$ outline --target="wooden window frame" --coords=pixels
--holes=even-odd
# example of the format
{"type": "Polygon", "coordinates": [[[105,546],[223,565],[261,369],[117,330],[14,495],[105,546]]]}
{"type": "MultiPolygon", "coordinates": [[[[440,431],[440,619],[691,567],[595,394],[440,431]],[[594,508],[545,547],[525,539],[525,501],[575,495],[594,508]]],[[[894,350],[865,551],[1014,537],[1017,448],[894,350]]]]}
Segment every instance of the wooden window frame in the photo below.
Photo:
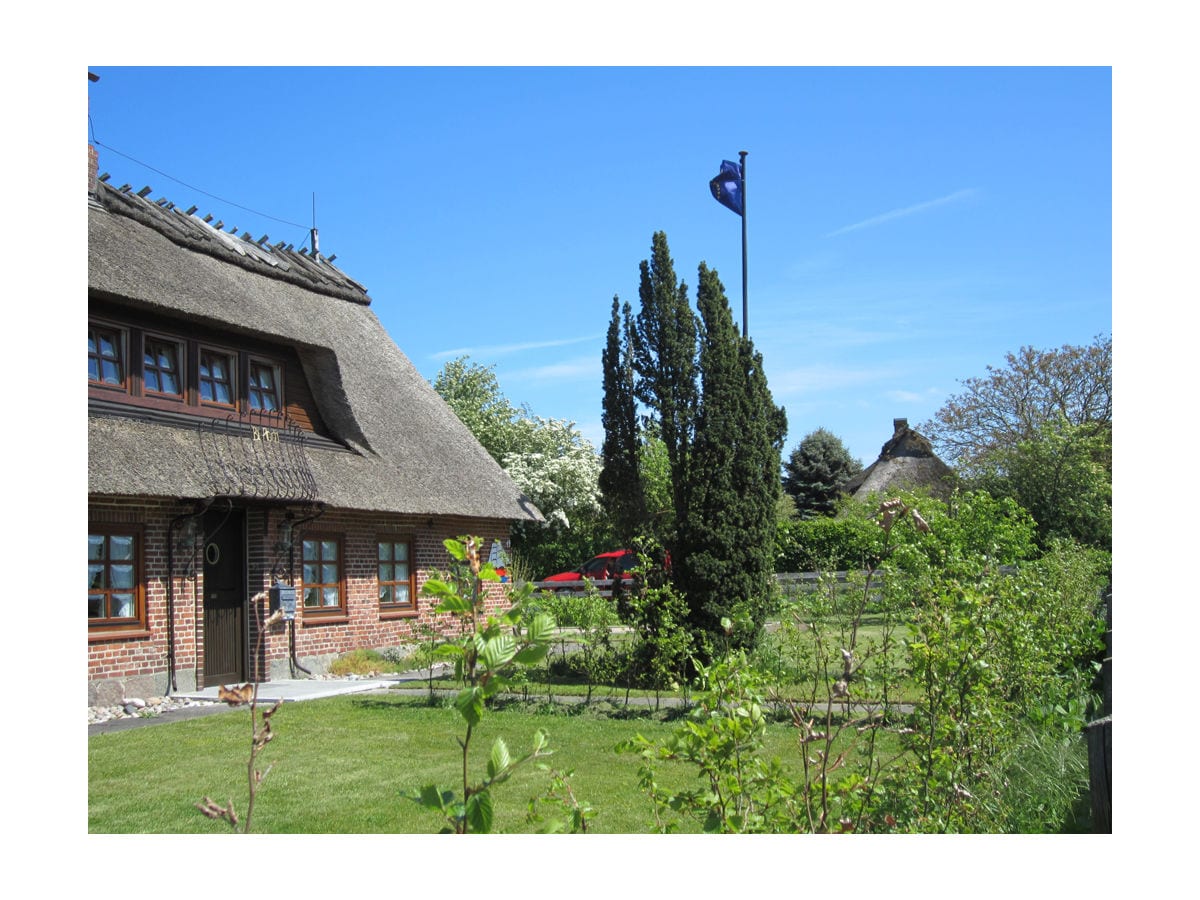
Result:
{"type": "Polygon", "coordinates": [[[377,595],[381,595],[384,585],[398,586],[402,585],[407,586],[409,599],[405,602],[384,602],[381,596],[379,600],[380,618],[404,618],[416,616],[418,611],[416,580],[416,568],[414,562],[415,540],[412,534],[378,534],[375,541],[376,553],[375,563],[377,595]],[[386,580],[381,577],[381,569],[385,564],[395,565],[394,556],[385,561],[380,554],[380,547],[385,544],[393,547],[399,543],[407,546],[407,557],[404,561],[408,568],[408,578],[386,580]]]}
{"type": "MultiPolygon", "coordinates": [[[[131,591],[133,595],[134,615],[118,618],[105,616],[94,619],[89,616],[88,625],[89,640],[99,640],[115,638],[146,637],[150,633],[147,624],[146,595],[144,573],[144,526],[139,524],[89,523],[89,541],[92,536],[104,536],[106,545],[112,536],[130,536],[133,542],[133,583],[131,591]]],[[[100,590],[93,591],[89,583],[89,595],[103,593],[107,610],[111,594],[115,592],[106,576],[106,587],[100,590]]],[[[113,564],[106,549],[102,564],[107,568],[113,564]]],[[[89,567],[97,562],[89,558],[89,567]]]]}
{"type": "Polygon", "coordinates": [[[236,350],[209,344],[199,344],[196,351],[196,363],[195,367],[196,401],[198,406],[229,410],[237,410],[239,401],[240,369],[239,361],[240,355],[236,350]],[[202,394],[203,378],[201,371],[205,354],[215,354],[225,357],[228,363],[228,380],[230,391],[230,403],[215,400],[205,399],[202,394]]]}
{"type": "Polygon", "coordinates": [[[347,562],[345,555],[345,542],[343,534],[328,532],[307,532],[301,535],[301,572],[298,608],[302,610],[303,624],[315,624],[348,621],[347,562]],[[306,558],[305,545],[312,542],[319,546],[325,543],[335,543],[337,547],[337,577],[336,581],[310,580],[304,577],[310,564],[320,567],[330,564],[321,556],[314,563],[306,558]],[[339,606],[307,605],[308,590],[315,589],[323,593],[327,587],[336,587],[338,591],[339,606]]]}
{"type": "Polygon", "coordinates": [[[117,360],[121,377],[119,383],[111,383],[103,380],[103,357],[99,350],[99,342],[97,337],[97,351],[94,357],[89,350],[89,361],[94,358],[98,361],[97,368],[100,379],[92,379],[89,371],[88,383],[90,387],[114,393],[128,393],[130,378],[130,343],[128,329],[108,322],[89,319],[89,332],[108,332],[115,335],[119,356],[117,360]]]}
{"type": "Polygon", "coordinates": [[[286,407],[283,388],[283,374],[284,366],[280,361],[255,354],[246,354],[245,383],[246,387],[244,395],[245,408],[248,412],[267,416],[282,417],[286,407]],[[275,410],[253,405],[252,394],[257,389],[253,384],[253,374],[256,367],[264,367],[270,369],[274,383],[274,390],[275,410]]]}
{"type": "Polygon", "coordinates": [[[177,403],[182,403],[186,401],[188,385],[187,347],[182,339],[156,332],[142,331],[139,359],[141,364],[139,369],[143,395],[149,398],[177,403]],[[174,392],[153,389],[149,387],[146,372],[151,369],[159,373],[160,381],[162,370],[156,366],[148,366],[145,359],[148,348],[153,344],[173,346],[175,350],[175,367],[174,374],[178,390],[174,392]]]}

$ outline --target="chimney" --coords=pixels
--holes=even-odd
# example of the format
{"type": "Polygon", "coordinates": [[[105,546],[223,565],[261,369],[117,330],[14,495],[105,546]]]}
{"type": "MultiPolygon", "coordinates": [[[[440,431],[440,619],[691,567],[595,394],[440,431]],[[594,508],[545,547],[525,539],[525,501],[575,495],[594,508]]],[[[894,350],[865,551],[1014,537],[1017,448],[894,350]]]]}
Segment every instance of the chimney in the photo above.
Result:
{"type": "Polygon", "coordinates": [[[88,146],[88,193],[89,197],[94,197],[97,190],[98,168],[98,154],[96,148],[90,144],[88,146]]]}
{"type": "MultiPolygon", "coordinates": [[[[93,199],[97,193],[98,173],[98,153],[93,144],[89,143],[88,148],[88,195],[89,199],[93,199]]],[[[89,83],[95,83],[99,80],[99,76],[89,71],[88,76],[89,83]]],[[[90,123],[90,111],[89,113],[89,125],[90,123]]]]}
{"type": "Polygon", "coordinates": [[[894,433],[893,437],[898,437],[904,432],[908,430],[908,422],[907,418],[894,418],[893,423],[894,429],[894,433]]]}

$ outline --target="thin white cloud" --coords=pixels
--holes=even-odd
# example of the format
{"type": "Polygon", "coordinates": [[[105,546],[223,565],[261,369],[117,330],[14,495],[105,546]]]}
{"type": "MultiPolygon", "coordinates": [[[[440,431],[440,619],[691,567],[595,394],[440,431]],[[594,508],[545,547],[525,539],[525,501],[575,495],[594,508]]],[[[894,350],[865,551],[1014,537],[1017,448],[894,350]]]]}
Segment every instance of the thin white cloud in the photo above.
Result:
{"type": "Polygon", "coordinates": [[[800,367],[780,372],[772,372],[768,364],[768,377],[770,388],[777,403],[781,397],[802,397],[819,392],[823,393],[887,381],[895,376],[895,371],[890,368],[838,368],[831,366],[816,366],[800,367]]]}
{"type": "Polygon", "coordinates": [[[584,377],[594,379],[598,385],[601,374],[601,363],[598,356],[590,356],[568,361],[512,371],[505,374],[506,381],[538,382],[555,382],[576,380],[584,377]]]}
{"type": "Polygon", "coordinates": [[[603,333],[579,337],[537,342],[528,342],[499,345],[454,348],[429,354],[431,359],[450,359],[463,356],[488,358],[522,352],[566,346],[599,340],[604,337],[603,333]]]}
{"type": "Polygon", "coordinates": [[[826,234],[826,238],[837,236],[853,231],[873,226],[926,211],[933,208],[966,199],[977,194],[976,189],[963,189],[942,197],[894,210],[842,227],[826,234]]]}

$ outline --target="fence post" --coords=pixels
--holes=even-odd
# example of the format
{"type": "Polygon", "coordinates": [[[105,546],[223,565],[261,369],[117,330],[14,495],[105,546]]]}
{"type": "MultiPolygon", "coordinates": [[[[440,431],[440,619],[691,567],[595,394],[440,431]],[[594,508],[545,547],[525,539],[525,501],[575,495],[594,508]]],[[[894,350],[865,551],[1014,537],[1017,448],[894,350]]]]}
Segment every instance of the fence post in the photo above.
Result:
{"type": "Polygon", "coordinates": [[[1102,598],[1105,607],[1106,625],[1103,655],[1100,675],[1102,695],[1101,717],[1089,723],[1085,729],[1088,747],[1090,792],[1093,828],[1095,833],[1112,833],[1112,764],[1111,760],[1112,750],[1112,587],[1110,582],[1102,598]]]}

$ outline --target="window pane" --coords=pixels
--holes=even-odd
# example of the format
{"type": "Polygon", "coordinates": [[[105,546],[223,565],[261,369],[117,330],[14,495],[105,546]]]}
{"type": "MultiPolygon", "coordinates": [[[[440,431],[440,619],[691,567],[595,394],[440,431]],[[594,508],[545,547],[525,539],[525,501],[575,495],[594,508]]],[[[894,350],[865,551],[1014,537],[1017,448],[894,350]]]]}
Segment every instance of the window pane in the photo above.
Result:
{"type": "Polygon", "coordinates": [[[337,607],[339,604],[339,590],[335,587],[327,587],[323,589],[323,605],[326,607],[337,607]]]}
{"type": "Polygon", "coordinates": [[[162,386],[161,390],[166,393],[178,394],[179,392],[177,380],[173,374],[164,372],[162,376],[162,386]]]}
{"type": "Polygon", "coordinates": [[[320,599],[318,589],[306,587],[304,590],[304,607],[318,607],[320,604],[320,599]]]}
{"type": "Polygon", "coordinates": [[[407,581],[409,577],[408,567],[408,563],[400,563],[395,565],[395,580],[400,581],[407,581]]]}
{"type": "Polygon", "coordinates": [[[396,598],[394,602],[407,605],[409,602],[409,589],[407,584],[398,584],[395,587],[396,598]]]}
{"type": "Polygon", "coordinates": [[[104,615],[104,595],[100,594],[89,594],[88,599],[88,618],[102,618],[104,615]]]}
{"type": "Polygon", "coordinates": [[[392,557],[392,547],[391,543],[381,542],[378,545],[378,560],[383,561],[390,560],[392,557]]]}
{"type": "Polygon", "coordinates": [[[128,590],[132,588],[134,583],[133,574],[133,566],[121,564],[123,565],[112,565],[109,570],[110,574],[112,588],[128,590]]]}
{"type": "Polygon", "coordinates": [[[302,582],[308,584],[317,583],[319,580],[317,575],[318,569],[317,565],[305,563],[303,567],[302,582]]]}
{"type": "Polygon", "coordinates": [[[131,618],[135,615],[134,604],[134,599],[132,594],[112,594],[112,616],[116,618],[131,618]]]}
{"type": "Polygon", "coordinates": [[[392,595],[392,586],[381,584],[379,588],[379,600],[381,604],[389,604],[393,602],[392,595]]]}
{"type": "Polygon", "coordinates": [[[88,535],[88,560],[99,560],[104,558],[104,543],[105,539],[103,535],[88,535]]]}
{"type": "Polygon", "coordinates": [[[317,554],[318,542],[313,540],[303,540],[303,559],[307,561],[317,559],[317,554]]]}
{"type": "Polygon", "coordinates": [[[398,561],[407,561],[408,557],[408,543],[397,543],[395,546],[395,554],[394,558],[398,561]]]}
{"type": "Polygon", "coordinates": [[[122,380],[118,363],[107,360],[103,362],[103,382],[111,384],[120,384],[122,380]]]}
{"type": "Polygon", "coordinates": [[[222,403],[229,404],[232,402],[230,389],[228,385],[223,383],[218,383],[216,386],[216,401],[222,403]]]}
{"type": "Polygon", "coordinates": [[[101,355],[108,358],[117,358],[117,346],[115,336],[110,333],[102,332],[99,335],[100,349],[101,355]]]}
{"type": "Polygon", "coordinates": [[[134,538],[130,535],[111,535],[109,539],[109,557],[113,560],[129,560],[133,559],[133,550],[134,538]]]}
{"type": "Polygon", "coordinates": [[[334,564],[326,564],[321,566],[321,582],[327,584],[338,582],[338,567],[334,564]]]}
{"type": "Polygon", "coordinates": [[[390,564],[379,564],[379,569],[378,580],[381,582],[388,582],[394,580],[394,567],[390,564]]]}
{"type": "Polygon", "coordinates": [[[335,561],[338,559],[338,546],[336,541],[323,541],[321,549],[322,560],[335,561]]]}
{"type": "Polygon", "coordinates": [[[88,590],[102,590],[106,588],[105,577],[105,566],[102,564],[89,564],[88,569],[88,590]]]}
{"type": "Polygon", "coordinates": [[[95,357],[89,356],[88,363],[88,374],[89,380],[100,381],[99,368],[99,362],[95,357]]]}

